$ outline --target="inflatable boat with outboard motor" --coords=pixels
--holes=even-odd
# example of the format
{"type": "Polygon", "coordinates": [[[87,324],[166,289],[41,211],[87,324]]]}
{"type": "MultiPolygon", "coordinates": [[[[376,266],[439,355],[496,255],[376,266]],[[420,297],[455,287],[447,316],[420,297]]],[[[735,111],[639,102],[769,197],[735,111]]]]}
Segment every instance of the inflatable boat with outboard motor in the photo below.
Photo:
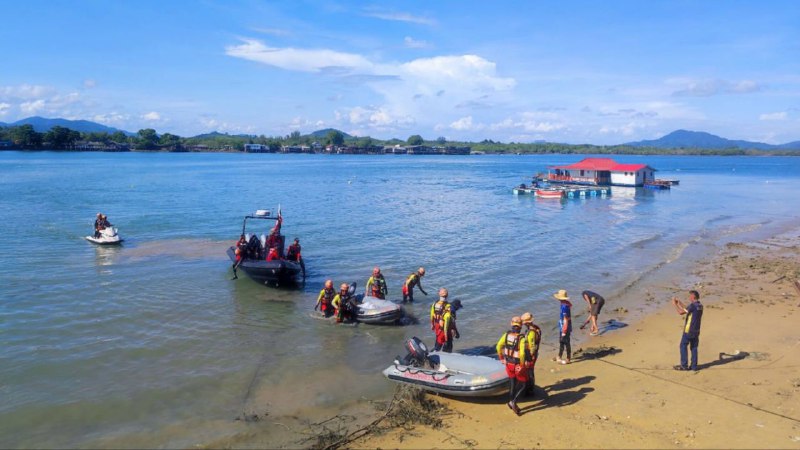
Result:
{"type": "Polygon", "coordinates": [[[253,215],[245,216],[242,227],[242,234],[245,238],[246,245],[229,247],[226,252],[233,263],[234,279],[238,278],[236,270],[242,270],[252,279],[260,283],[277,285],[295,283],[300,273],[305,278],[304,263],[285,258],[284,249],[285,238],[280,232],[282,221],[282,216],[279,208],[278,214],[273,216],[269,210],[259,210],[253,215]],[[246,232],[247,223],[248,219],[267,220],[276,221],[269,238],[264,235],[259,239],[255,234],[251,235],[246,232]],[[276,254],[269,256],[271,248],[276,254]]]}
{"type": "Polygon", "coordinates": [[[485,397],[501,395],[509,391],[510,386],[504,365],[496,359],[484,356],[475,356],[456,353],[436,352],[428,353],[427,348],[419,338],[413,337],[406,342],[405,346],[408,352],[406,357],[396,359],[393,365],[383,371],[384,376],[392,381],[417,387],[429,391],[452,396],[473,397],[485,397]]]}
{"type": "Polygon", "coordinates": [[[119,236],[117,228],[113,227],[107,227],[103,229],[98,231],[100,237],[90,236],[85,236],[86,240],[99,245],[117,245],[122,243],[123,239],[119,236]]]}

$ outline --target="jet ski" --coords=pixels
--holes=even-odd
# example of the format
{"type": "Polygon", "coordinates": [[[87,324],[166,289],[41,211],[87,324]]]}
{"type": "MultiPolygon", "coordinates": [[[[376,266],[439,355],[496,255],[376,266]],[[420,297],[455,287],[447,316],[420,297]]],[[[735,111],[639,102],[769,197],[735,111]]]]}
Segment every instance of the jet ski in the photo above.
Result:
{"type": "Polygon", "coordinates": [[[117,245],[123,242],[123,239],[119,236],[117,228],[113,227],[107,227],[99,231],[100,237],[90,236],[85,236],[85,239],[93,243],[100,245],[117,245]]]}
{"type": "Polygon", "coordinates": [[[435,352],[428,353],[427,348],[419,338],[413,337],[406,342],[407,356],[402,358],[398,357],[393,364],[383,371],[383,375],[392,381],[417,387],[429,391],[456,397],[490,397],[508,393],[510,385],[504,365],[498,360],[485,356],[469,355],[457,353],[435,352]]]}

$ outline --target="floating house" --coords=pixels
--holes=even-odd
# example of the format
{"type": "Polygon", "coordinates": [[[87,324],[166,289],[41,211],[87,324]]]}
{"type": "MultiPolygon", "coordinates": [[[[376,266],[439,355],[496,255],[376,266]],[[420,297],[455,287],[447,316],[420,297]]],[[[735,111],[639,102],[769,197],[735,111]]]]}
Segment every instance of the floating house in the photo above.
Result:
{"type": "Polygon", "coordinates": [[[619,186],[643,186],[647,183],[655,180],[655,169],[645,164],[621,164],[609,158],[586,158],[574,164],[548,167],[548,175],[543,179],[553,183],[606,186],[610,185],[619,186]]]}

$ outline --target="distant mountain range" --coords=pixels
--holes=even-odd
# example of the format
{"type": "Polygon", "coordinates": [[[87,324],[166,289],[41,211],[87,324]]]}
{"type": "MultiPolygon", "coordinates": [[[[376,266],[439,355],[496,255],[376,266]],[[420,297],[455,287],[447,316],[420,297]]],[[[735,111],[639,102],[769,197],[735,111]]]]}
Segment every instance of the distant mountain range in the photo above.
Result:
{"type": "Polygon", "coordinates": [[[4,123],[0,122],[0,127],[8,127],[26,125],[32,125],[35,131],[42,133],[49,131],[52,127],[59,126],[84,133],[99,132],[105,132],[110,134],[121,131],[127,135],[134,135],[134,133],[107,126],[94,122],[83,120],[70,120],[59,118],[52,119],[35,116],[16,121],[12,123],[4,123]]]}
{"type": "Polygon", "coordinates": [[[722,149],[744,149],[767,150],[800,150],[800,141],[796,141],[788,143],[777,145],[741,140],[731,140],[708,133],[702,132],[683,130],[677,130],[658,139],[654,140],[645,140],[626,143],[625,145],[636,147],[649,147],[669,149],[683,148],[722,149]]]}
{"type": "MultiPolygon", "coordinates": [[[[623,144],[634,147],[649,147],[665,149],[717,149],[770,150],[800,150],[800,140],[777,145],[741,140],[730,140],[705,132],[682,130],[676,130],[658,139],[637,141],[623,144]]],[[[70,120],[58,118],[51,119],[39,117],[31,117],[11,123],[0,122],[0,127],[18,126],[28,124],[32,125],[35,131],[42,133],[46,132],[55,126],[59,126],[82,132],[102,132],[113,133],[119,131],[131,136],[136,134],[127,131],[84,120],[70,120]]],[[[309,133],[313,137],[319,139],[325,138],[332,131],[339,131],[347,139],[353,139],[351,135],[332,128],[327,128],[309,133]]],[[[231,135],[215,132],[203,134],[193,137],[202,139],[225,136],[250,137],[246,135],[231,135]]]]}

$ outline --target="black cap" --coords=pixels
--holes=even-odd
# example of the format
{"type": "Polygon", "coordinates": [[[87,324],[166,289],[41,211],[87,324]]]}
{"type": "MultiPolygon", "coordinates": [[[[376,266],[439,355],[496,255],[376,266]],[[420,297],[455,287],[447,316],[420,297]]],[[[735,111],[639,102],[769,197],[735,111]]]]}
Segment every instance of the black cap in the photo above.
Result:
{"type": "Polygon", "coordinates": [[[457,310],[463,307],[460,299],[456,299],[451,303],[451,307],[453,310],[457,310]]]}
{"type": "Polygon", "coordinates": [[[295,237],[294,240],[295,242],[299,242],[299,238],[295,237]]]}

